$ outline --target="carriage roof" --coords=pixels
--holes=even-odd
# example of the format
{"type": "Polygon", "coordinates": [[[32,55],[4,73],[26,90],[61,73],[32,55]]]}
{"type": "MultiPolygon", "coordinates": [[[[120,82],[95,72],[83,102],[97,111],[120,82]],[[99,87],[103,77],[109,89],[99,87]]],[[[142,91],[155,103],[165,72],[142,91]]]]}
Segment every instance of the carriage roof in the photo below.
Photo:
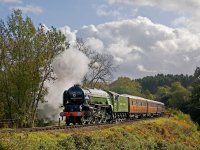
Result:
{"type": "Polygon", "coordinates": [[[136,96],[134,96],[126,94],[121,94],[121,96],[129,97],[130,98],[140,100],[149,102],[163,105],[165,104],[157,101],[156,101],[144,98],[136,96]]]}

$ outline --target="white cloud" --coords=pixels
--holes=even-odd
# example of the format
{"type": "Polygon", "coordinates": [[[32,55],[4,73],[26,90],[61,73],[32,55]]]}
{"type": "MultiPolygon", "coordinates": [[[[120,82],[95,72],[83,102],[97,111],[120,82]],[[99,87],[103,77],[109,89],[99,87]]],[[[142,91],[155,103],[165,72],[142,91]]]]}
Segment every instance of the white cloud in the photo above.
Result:
{"type": "Polygon", "coordinates": [[[189,62],[190,60],[190,58],[188,56],[184,55],[183,58],[184,61],[189,62]]]}
{"type": "Polygon", "coordinates": [[[179,27],[177,26],[188,24],[190,21],[190,19],[185,17],[186,16],[182,16],[178,18],[176,18],[176,19],[172,21],[172,25],[176,26],[179,27]]]}
{"type": "Polygon", "coordinates": [[[119,17],[120,15],[120,14],[119,10],[111,10],[109,9],[108,11],[108,7],[105,5],[101,5],[97,7],[97,15],[102,16],[108,16],[119,17]]]}
{"type": "Polygon", "coordinates": [[[63,33],[61,34],[64,34],[67,39],[66,40],[71,43],[71,44],[76,42],[76,33],[72,31],[71,30],[69,26],[65,26],[58,29],[63,33]]]}
{"type": "Polygon", "coordinates": [[[138,63],[137,68],[138,70],[142,72],[152,73],[156,73],[157,71],[150,70],[146,69],[143,65],[139,64],[138,63]]]}
{"type": "Polygon", "coordinates": [[[35,5],[27,5],[25,6],[15,6],[9,9],[14,9],[12,8],[17,9],[23,10],[21,11],[24,13],[30,13],[39,14],[43,13],[44,10],[42,10],[44,9],[39,6],[35,5]]]}
{"type": "Polygon", "coordinates": [[[175,29],[162,25],[153,23],[148,19],[143,17],[139,17],[135,19],[111,22],[94,26],[95,25],[86,26],[78,31],[77,34],[84,38],[89,38],[94,37],[99,40],[103,42],[108,51],[110,51],[116,55],[120,55],[123,56],[136,51],[143,52],[145,48],[145,50],[152,51],[172,52],[185,51],[197,50],[200,46],[200,38],[199,40],[200,35],[191,33],[191,32],[185,29],[175,29]]]}
{"type": "Polygon", "coordinates": [[[0,2],[4,3],[13,4],[18,3],[16,4],[22,3],[22,0],[0,0],[0,2]]]}
{"type": "Polygon", "coordinates": [[[197,55],[194,59],[196,60],[194,61],[200,62],[200,55],[198,57],[197,55]]]}
{"type": "Polygon", "coordinates": [[[104,47],[104,46],[103,42],[99,39],[93,38],[95,37],[89,37],[91,38],[87,38],[86,41],[87,41],[86,45],[90,48],[94,49],[98,51],[101,51],[104,47]]]}
{"type": "Polygon", "coordinates": [[[108,5],[102,4],[104,5],[95,5],[94,7],[96,10],[97,15],[103,17],[101,16],[106,17],[110,17],[116,20],[119,20],[131,18],[135,17],[138,11],[138,9],[136,8],[127,9],[126,7],[120,7],[122,6],[115,7],[111,7],[108,5]]]}
{"type": "Polygon", "coordinates": [[[109,4],[121,4],[137,6],[151,6],[151,7],[155,6],[160,8],[164,10],[175,11],[181,13],[186,13],[191,12],[189,13],[194,13],[194,11],[199,11],[200,7],[200,1],[196,0],[181,0],[177,1],[173,0],[107,0],[109,4]]]}
{"type": "MultiPolygon", "coordinates": [[[[89,44],[91,39],[98,41],[102,44],[103,50],[113,55],[114,58],[119,66],[118,73],[117,71],[116,75],[125,75],[133,77],[138,77],[147,75],[151,74],[162,73],[175,73],[173,74],[182,73],[187,73],[192,74],[196,66],[197,59],[195,59],[196,55],[200,52],[200,34],[192,32],[185,28],[176,28],[168,27],[164,25],[154,23],[147,18],[143,17],[137,17],[136,19],[116,21],[105,23],[104,24],[84,26],[84,27],[77,31],[76,36],[81,37],[84,39],[90,39],[89,44]]],[[[96,49],[95,44],[94,44],[93,48],[96,49]]]]}
{"type": "Polygon", "coordinates": [[[132,6],[138,9],[139,9],[145,6],[145,7],[152,8],[158,8],[164,11],[168,11],[170,13],[174,15],[175,13],[177,16],[178,17],[171,21],[171,23],[173,26],[180,27],[180,26],[188,28],[190,31],[195,32],[199,32],[200,34],[200,27],[199,29],[200,23],[200,1],[198,0],[107,0],[107,1],[110,5],[114,6],[116,5],[122,7],[120,6],[128,7],[132,6]]]}

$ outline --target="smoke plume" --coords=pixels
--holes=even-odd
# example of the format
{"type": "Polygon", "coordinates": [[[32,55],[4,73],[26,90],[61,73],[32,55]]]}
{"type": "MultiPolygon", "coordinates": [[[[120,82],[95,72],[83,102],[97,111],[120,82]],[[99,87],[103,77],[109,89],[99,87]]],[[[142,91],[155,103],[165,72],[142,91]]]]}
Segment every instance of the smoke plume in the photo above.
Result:
{"type": "Polygon", "coordinates": [[[61,54],[55,58],[52,64],[54,71],[55,74],[57,78],[55,81],[46,83],[46,85],[48,88],[48,95],[44,99],[48,102],[40,105],[42,109],[41,108],[38,115],[44,119],[50,119],[57,120],[62,109],[58,109],[62,104],[62,95],[64,91],[75,84],[81,84],[81,82],[85,74],[87,73],[88,69],[89,60],[86,56],[86,55],[76,49],[70,48],[66,50],[61,54]]]}

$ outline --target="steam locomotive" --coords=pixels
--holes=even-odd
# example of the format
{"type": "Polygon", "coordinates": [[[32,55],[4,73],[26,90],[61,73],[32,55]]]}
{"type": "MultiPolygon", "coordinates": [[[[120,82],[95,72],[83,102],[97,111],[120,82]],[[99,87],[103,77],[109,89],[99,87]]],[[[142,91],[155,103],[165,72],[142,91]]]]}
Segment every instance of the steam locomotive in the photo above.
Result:
{"type": "Polygon", "coordinates": [[[163,103],[147,99],[140,97],[124,94],[120,94],[110,91],[106,91],[98,89],[81,88],[79,85],[75,85],[63,92],[63,102],[64,110],[60,114],[61,117],[65,117],[66,125],[75,124],[96,124],[109,122],[114,121],[131,119],[143,117],[147,117],[160,116],[164,114],[165,110],[165,106],[163,103]]]}

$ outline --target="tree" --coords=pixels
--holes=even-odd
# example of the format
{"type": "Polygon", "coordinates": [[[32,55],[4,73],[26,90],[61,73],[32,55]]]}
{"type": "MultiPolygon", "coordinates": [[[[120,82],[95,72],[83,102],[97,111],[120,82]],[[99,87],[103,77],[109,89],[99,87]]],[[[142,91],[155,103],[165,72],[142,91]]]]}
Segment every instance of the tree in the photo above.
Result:
{"type": "Polygon", "coordinates": [[[77,38],[77,41],[76,48],[84,53],[90,60],[88,73],[84,76],[84,81],[83,79],[84,86],[91,87],[96,87],[99,82],[101,82],[105,83],[111,80],[113,76],[112,75],[113,71],[117,68],[116,67],[114,64],[113,56],[107,53],[101,53],[94,50],[92,50],[88,48],[83,40],[79,38],[77,38]]]}
{"type": "Polygon", "coordinates": [[[172,85],[170,92],[171,90],[171,98],[169,100],[169,105],[170,107],[178,109],[184,112],[186,111],[186,105],[189,103],[191,94],[190,91],[189,91],[180,84],[180,82],[174,82],[172,85]]]}
{"type": "Polygon", "coordinates": [[[145,98],[153,100],[155,99],[155,97],[149,90],[145,90],[142,94],[143,94],[145,98]]]}
{"type": "Polygon", "coordinates": [[[156,93],[156,99],[161,102],[163,102],[167,107],[169,104],[169,100],[171,97],[170,87],[166,86],[162,87],[158,87],[158,89],[156,93]]]}
{"type": "Polygon", "coordinates": [[[4,103],[2,102],[0,102],[0,119],[3,118],[4,114],[4,110],[5,112],[4,107],[4,103]]]}
{"type": "Polygon", "coordinates": [[[125,77],[119,77],[116,81],[112,82],[109,87],[111,88],[108,88],[112,91],[116,92],[120,94],[128,94],[137,96],[141,96],[141,87],[140,85],[137,81],[133,80],[129,79],[131,78],[125,77]]]}
{"type": "Polygon", "coordinates": [[[43,102],[45,94],[47,94],[47,89],[43,84],[48,80],[55,79],[54,77],[53,70],[51,64],[54,58],[66,49],[69,45],[64,43],[65,37],[53,27],[49,30],[45,30],[45,28],[41,25],[36,29],[29,17],[23,18],[20,10],[15,10],[8,18],[7,24],[1,19],[0,23],[0,78],[1,85],[0,98],[1,102],[3,102],[5,109],[5,113],[4,118],[13,119],[19,119],[19,126],[29,126],[34,123],[36,116],[36,112],[39,102],[43,102]]]}
{"type": "Polygon", "coordinates": [[[200,124],[200,114],[199,116],[200,112],[200,67],[197,67],[194,73],[194,82],[192,84],[192,90],[191,103],[187,106],[189,106],[189,112],[191,116],[192,119],[200,124]]]}
{"type": "Polygon", "coordinates": [[[182,75],[175,75],[169,74],[165,75],[161,74],[158,74],[154,76],[148,76],[141,79],[137,79],[137,81],[141,84],[142,88],[142,91],[148,90],[153,94],[157,93],[158,87],[171,86],[172,83],[176,82],[180,82],[183,87],[188,88],[188,86],[190,86],[193,80],[193,78],[190,74],[190,76],[181,74],[182,75]]]}

